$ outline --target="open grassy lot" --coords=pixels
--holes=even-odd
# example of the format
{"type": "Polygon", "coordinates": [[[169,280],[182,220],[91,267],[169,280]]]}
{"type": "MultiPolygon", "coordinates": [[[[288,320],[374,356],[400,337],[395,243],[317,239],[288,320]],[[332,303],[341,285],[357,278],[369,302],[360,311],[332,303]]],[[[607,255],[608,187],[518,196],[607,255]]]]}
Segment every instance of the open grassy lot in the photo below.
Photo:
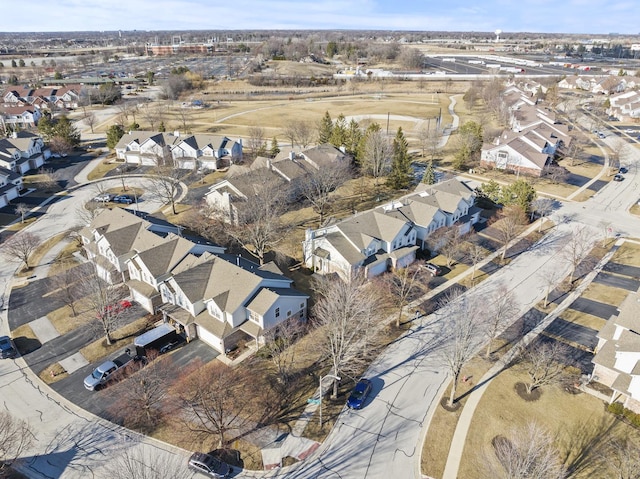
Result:
{"type": "Polygon", "coordinates": [[[533,420],[547,429],[556,437],[555,444],[565,461],[565,465],[572,469],[571,478],[586,478],[603,479],[613,477],[597,466],[598,453],[594,450],[600,442],[610,440],[614,437],[630,437],[636,440],[640,437],[638,431],[617,420],[606,411],[602,401],[585,393],[571,394],[563,384],[543,387],[541,396],[537,401],[527,402],[520,398],[514,390],[516,382],[526,380],[526,374],[515,369],[509,369],[496,377],[483,396],[472,421],[461,463],[458,479],[475,479],[483,476],[483,462],[493,459],[492,453],[485,455],[482,451],[491,450],[491,440],[498,435],[503,435],[515,426],[523,426],[528,422],[533,420]]]}

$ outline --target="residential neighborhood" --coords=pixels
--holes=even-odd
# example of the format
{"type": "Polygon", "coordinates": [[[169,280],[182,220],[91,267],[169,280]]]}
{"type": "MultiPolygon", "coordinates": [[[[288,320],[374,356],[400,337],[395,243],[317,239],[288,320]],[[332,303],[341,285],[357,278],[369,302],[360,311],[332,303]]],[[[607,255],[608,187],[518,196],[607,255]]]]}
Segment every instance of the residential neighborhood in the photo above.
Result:
{"type": "Polygon", "coordinates": [[[530,477],[513,464],[544,466],[543,478],[608,478],[637,467],[640,448],[640,336],[636,326],[640,288],[640,97],[640,39],[634,34],[532,34],[485,32],[346,31],[340,37],[329,31],[180,31],[58,32],[54,35],[0,34],[0,327],[0,475],[14,478],[165,477],[424,478],[530,477]]]}

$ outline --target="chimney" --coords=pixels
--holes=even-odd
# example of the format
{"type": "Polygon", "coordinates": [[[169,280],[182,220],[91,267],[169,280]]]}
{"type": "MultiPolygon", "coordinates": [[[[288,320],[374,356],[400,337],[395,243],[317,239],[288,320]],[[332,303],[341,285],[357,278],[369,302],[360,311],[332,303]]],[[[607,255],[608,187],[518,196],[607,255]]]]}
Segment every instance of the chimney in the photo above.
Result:
{"type": "Polygon", "coordinates": [[[290,151],[289,154],[289,159],[293,161],[294,160],[296,155],[295,155],[294,151],[290,151]]]}
{"type": "Polygon", "coordinates": [[[270,158],[267,158],[267,166],[271,171],[272,167],[272,162],[270,158]]]}
{"type": "Polygon", "coordinates": [[[173,133],[173,136],[178,137],[180,137],[180,132],[177,130],[176,129],[173,133]]]}
{"type": "Polygon", "coordinates": [[[239,266],[240,266],[240,255],[238,254],[236,258],[236,265],[239,266]]]}

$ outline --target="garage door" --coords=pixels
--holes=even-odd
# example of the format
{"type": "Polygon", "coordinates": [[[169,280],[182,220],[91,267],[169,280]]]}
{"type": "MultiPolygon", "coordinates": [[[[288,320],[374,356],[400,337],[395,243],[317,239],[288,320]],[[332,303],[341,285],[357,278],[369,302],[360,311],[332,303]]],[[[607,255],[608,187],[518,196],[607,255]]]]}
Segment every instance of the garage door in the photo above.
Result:
{"type": "Polygon", "coordinates": [[[131,295],[133,300],[138,303],[146,310],[152,313],[153,313],[153,308],[150,299],[135,290],[130,288],[131,295]]]}
{"type": "Polygon", "coordinates": [[[203,341],[218,351],[223,353],[222,345],[222,341],[216,336],[199,325],[198,324],[197,331],[198,337],[203,341]]]}

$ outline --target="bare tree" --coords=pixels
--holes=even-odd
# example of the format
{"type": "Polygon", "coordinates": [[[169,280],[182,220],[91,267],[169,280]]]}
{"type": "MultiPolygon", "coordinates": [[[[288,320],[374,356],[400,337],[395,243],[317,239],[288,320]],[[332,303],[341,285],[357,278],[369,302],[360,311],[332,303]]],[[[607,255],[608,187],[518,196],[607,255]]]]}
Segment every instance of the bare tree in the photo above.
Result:
{"type": "Polygon", "coordinates": [[[288,183],[271,177],[265,177],[249,174],[248,179],[253,188],[254,194],[241,201],[235,202],[234,207],[235,217],[226,232],[233,237],[263,264],[265,255],[270,250],[277,246],[286,236],[285,232],[287,228],[281,220],[281,215],[285,212],[288,198],[288,183]]]}
{"type": "Polygon", "coordinates": [[[98,202],[94,201],[89,201],[82,205],[76,208],[75,214],[77,219],[80,226],[86,226],[90,224],[93,220],[100,212],[104,210],[104,205],[98,202]]]}
{"type": "Polygon", "coordinates": [[[169,400],[169,386],[173,376],[171,372],[173,367],[169,356],[156,360],[156,353],[147,354],[147,360],[150,364],[146,365],[146,361],[133,361],[128,364],[125,373],[128,380],[119,382],[113,390],[113,394],[120,399],[111,411],[114,417],[126,427],[146,433],[152,432],[162,421],[164,415],[168,412],[169,400]]]}
{"type": "Polygon", "coordinates": [[[295,143],[297,136],[297,131],[296,133],[297,125],[297,121],[293,120],[289,120],[284,126],[283,131],[285,137],[289,140],[291,144],[291,148],[294,148],[295,143]]]}
{"type": "Polygon", "coordinates": [[[441,141],[443,136],[441,131],[435,127],[431,129],[429,124],[425,125],[424,124],[419,131],[418,134],[419,143],[422,150],[422,156],[425,157],[427,153],[431,161],[435,160],[441,150],[441,141]]]}
{"type": "Polygon", "coordinates": [[[75,263],[67,262],[67,264],[63,264],[61,272],[51,278],[51,283],[56,297],[60,299],[63,303],[71,309],[73,318],[77,315],[77,303],[81,298],[82,289],[81,285],[86,269],[84,266],[76,266],[75,263]]]}
{"type": "MultiPolygon", "coordinates": [[[[41,168],[38,172],[39,176],[39,180],[38,183],[45,189],[53,189],[59,187],[58,182],[60,179],[60,172],[49,168],[41,168]]],[[[63,150],[58,152],[63,153],[63,150]]]]}
{"type": "Polygon", "coordinates": [[[535,389],[552,383],[558,379],[564,370],[565,366],[564,361],[567,356],[568,352],[566,345],[557,341],[548,342],[537,340],[528,345],[521,353],[520,359],[522,367],[529,376],[529,382],[525,385],[527,394],[531,394],[535,389]]]}
{"type": "Polygon", "coordinates": [[[194,369],[192,373],[184,376],[177,385],[175,391],[180,421],[189,432],[195,440],[205,440],[212,436],[217,436],[219,447],[225,447],[229,442],[231,433],[238,433],[255,420],[252,414],[252,404],[255,399],[254,395],[247,389],[246,384],[256,385],[248,370],[244,368],[231,368],[219,362],[214,361],[206,365],[201,365],[194,369]]]}
{"type": "Polygon", "coordinates": [[[458,383],[462,369],[475,354],[480,324],[480,304],[470,301],[467,295],[462,294],[461,290],[452,290],[442,299],[439,314],[447,314],[447,328],[443,336],[445,344],[440,354],[452,377],[452,383],[448,403],[448,407],[453,407],[458,383]]]}
{"type": "Polygon", "coordinates": [[[581,226],[573,230],[573,231],[569,236],[566,245],[562,250],[562,257],[570,266],[569,283],[573,283],[575,274],[579,264],[583,261],[590,251],[592,247],[592,235],[589,231],[586,226],[581,226]]]}
{"type": "Polygon", "coordinates": [[[573,137],[568,145],[563,145],[561,149],[564,158],[569,160],[570,166],[575,166],[575,162],[581,157],[584,150],[584,143],[580,137],[573,137]]]}
{"type": "Polygon", "coordinates": [[[550,214],[553,210],[554,200],[547,198],[537,198],[530,203],[531,219],[533,220],[535,214],[538,214],[541,219],[539,226],[538,231],[540,231],[542,227],[543,219],[550,214]]]}
{"type": "Polygon", "coordinates": [[[303,197],[307,199],[311,204],[314,210],[320,217],[320,223],[322,223],[327,212],[332,199],[331,193],[351,178],[351,171],[349,165],[345,163],[337,162],[330,165],[325,165],[319,169],[314,169],[301,179],[299,186],[299,190],[303,197]]]}
{"type": "Polygon", "coordinates": [[[598,452],[598,464],[600,467],[600,471],[609,473],[605,476],[614,479],[638,479],[640,476],[640,448],[637,443],[629,437],[620,438],[612,437],[602,442],[598,452]]]}
{"type": "Polygon", "coordinates": [[[86,303],[89,310],[98,321],[99,326],[106,339],[106,343],[110,346],[113,342],[112,334],[123,324],[123,314],[124,310],[120,306],[120,302],[124,297],[124,292],[121,286],[115,286],[108,283],[101,278],[95,265],[92,266],[83,277],[81,284],[81,293],[86,303]]]}
{"type": "Polygon", "coordinates": [[[24,203],[18,203],[15,208],[15,213],[21,216],[21,223],[24,223],[25,217],[25,215],[31,210],[30,206],[24,203]]]}
{"type": "MultiPolygon", "coordinates": [[[[322,338],[319,348],[330,361],[333,373],[340,377],[346,376],[353,377],[361,372],[362,368],[368,361],[370,351],[377,332],[376,326],[380,321],[380,297],[370,283],[361,275],[354,275],[347,280],[322,278],[315,282],[314,287],[318,298],[313,310],[322,338]]],[[[337,395],[337,383],[335,381],[333,395],[337,395]]]]}
{"type": "Polygon", "coordinates": [[[150,194],[154,196],[165,204],[170,204],[174,215],[177,214],[176,207],[176,198],[180,190],[180,180],[181,176],[179,171],[171,166],[160,166],[155,168],[153,175],[148,177],[150,194]]]}
{"type": "Polygon", "coordinates": [[[10,466],[12,462],[21,457],[24,451],[30,447],[35,436],[31,428],[27,422],[14,417],[9,413],[4,411],[0,413],[0,477],[5,477],[4,474],[10,466]]]}
{"type": "Polygon", "coordinates": [[[549,296],[552,290],[557,286],[561,279],[561,272],[555,269],[551,271],[546,271],[542,274],[539,275],[544,284],[545,292],[544,301],[543,299],[544,308],[548,307],[549,301],[549,296]]]}
{"type": "Polygon", "coordinates": [[[188,479],[192,477],[193,473],[185,467],[186,458],[168,452],[160,454],[158,448],[144,448],[136,444],[130,444],[123,448],[123,452],[112,460],[106,462],[106,466],[104,472],[99,476],[103,479],[164,479],[168,478],[177,479],[188,479]]]}
{"type": "Polygon", "coordinates": [[[622,163],[626,158],[628,150],[628,143],[621,138],[615,136],[609,143],[610,150],[609,157],[609,165],[613,173],[617,173],[622,163]]]}
{"type": "Polygon", "coordinates": [[[464,244],[464,238],[459,234],[459,230],[456,225],[440,227],[427,238],[427,242],[431,251],[436,251],[444,256],[448,268],[450,268],[457,259],[463,248],[464,244]]]}
{"type": "Polygon", "coordinates": [[[160,112],[157,108],[150,106],[148,102],[143,104],[141,108],[141,115],[144,120],[149,124],[151,130],[155,131],[156,124],[158,124],[161,120],[159,117],[160,112]]]}
{"type": "Polygon", "coordinates": [[[396,321],[396,327],[400,327],[402,315],[404,309],[413,297],[426,292],[428,285],[424,268],[418,262],[403,268],[397,268],[389,272],[384,274],[381,278],[383,285],[390,293],[392,301],[398,310],[396,321]]]}
{"type": "Polygon", "coordinates": [[[25,232],[15,233],[8,241],[3,244],[2,255],[9,260],[13,260],[16,259],[23,263],[27,270],[31,268],[29,261],[30,257],[36,250],[42,242],[41,238],[33,233],[25,232]]]}
{"type": "Polygon", "coordinates": [[[295,123],[295,138],[297,143],[305,150],[311,143],[314,137],[315,133],[313,125],[307,121],[301,120],[295,123]]]}
{"type": "Polygon", "coordinates": [[[258,126],[251,126],[248,131],[249,136],[248,141],[248,145],[251,151],[252,155],[257,156],[261,150],[265,148],[265,136],[264,129],[258,126]]]}
{"type": "Polygon", "coordinates": [[[180,119],[182,128],[185,133],[189,133],[191,128],[191,124],[193,116],[193,111],[190,106],[185,107],[183,106],[177,110],[177,115],[180,119]]]}
{"type": "Polygon", "coordinates": [[[565,168],[561,166],[554,164],[550,164],[543,169],[543,173],[552,183],[556,184],[565,183],[571,173],[565,168]]]}
{"type": "Polygon", "coordinates": [[[390,170],[391,164],[392,148],[390,142],[379,126],[376,128],[369,128],[366,133],[364,151],[362,162],[365,171],[374,178],[376,191],[379,191],[379,179],[387,174],[390,170]]]}
{"type": "Polygon", "coordinates": [[[554,443],[554,439],[551,434],[535,423],[530,423],[523,427],[514,428],[504,436],[497,436],[492,440],[492,450],[485,450],[480,461],[486,469],[485,476],[497,479],[564,479],[567,475],[558,449],[554,443]]]}
{"type": "Polygon", "coordinates": [[[527,221],[526,215],[522,209],[516,205],[505,206],[500,212],[498,219],[494,224],[499,241],[503,244],[503,249],[501,257],[504,261],[506,253],[513,240],[517,238],[527,221]]]}
{"type": "Polygon", "coordinates": [[[293,345],[303,333],[305,329],[305,324],[297,318],[293,318],[279,324],[275,327],[265,332],[265,344],[263,348],[270,358],[276,369],[276,376],[279,383],[285,388],[289,386],[293,370],[296,364],[296,349],[293,345]]]}
{"type": "Polygon", "coordinates": [[[509,290],[506,285],[503,284],[494,290],[488,300],[488,307],[485,331],[487,336],[487,348],[485,354],[485,358],[489,358],[492,352],[493,342],[510,323],[516,318],[518,311],[513,290],[509,290]]]}
{"type": "Polygon", "coordinates": [[[482,261],[487,255],[487,250],[480,245],[474,242],[468,242],[464,245],[464,249],[469,260],[471,261],[472,267],[471,281],[475,280],[475,276],[478,263],[482,261]]]}
{"type": "Polygon", "coordinates": [[[94,133],[94,126],[95,126],[97,122],[97,118],[96,114],[92,111],[88,111],[84,116],[83,119],[87,125],[88,126],[90,127],[91,133],[94,133]]]}

